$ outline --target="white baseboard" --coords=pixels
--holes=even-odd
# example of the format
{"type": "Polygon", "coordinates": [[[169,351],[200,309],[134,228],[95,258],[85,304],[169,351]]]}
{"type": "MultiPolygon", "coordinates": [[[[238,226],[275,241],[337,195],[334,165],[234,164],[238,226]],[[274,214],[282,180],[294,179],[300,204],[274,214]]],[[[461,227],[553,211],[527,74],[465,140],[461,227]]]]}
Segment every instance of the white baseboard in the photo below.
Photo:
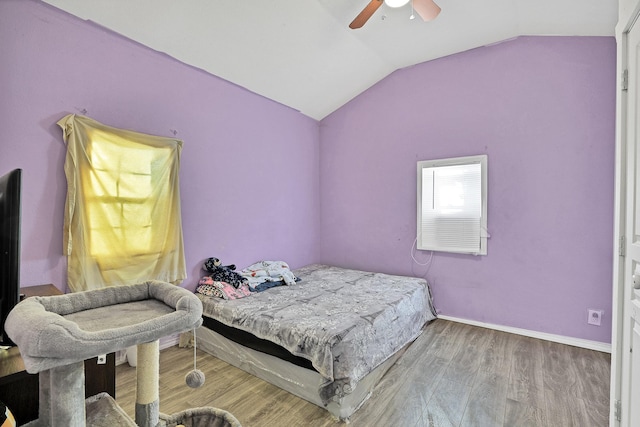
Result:
{"type": "Polygon", "coordinates": [[[509,333],[545,340],[602,352],[611,353],[611,344],[607,343],[582,339],[558,335],[541,332],[506,326],[492,324],[444,315],[438,315],[438,318],[445,320],[477,326],[509,333]]]}

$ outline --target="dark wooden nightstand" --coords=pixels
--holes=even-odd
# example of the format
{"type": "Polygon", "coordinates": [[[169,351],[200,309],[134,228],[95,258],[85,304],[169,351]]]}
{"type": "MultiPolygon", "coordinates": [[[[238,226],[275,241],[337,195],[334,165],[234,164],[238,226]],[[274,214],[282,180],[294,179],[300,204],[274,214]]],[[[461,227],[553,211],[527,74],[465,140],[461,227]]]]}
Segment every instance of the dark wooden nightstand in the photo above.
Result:
{"type": "MultiPolygon", "coordinates": [[[[18,347],[13,346],[7,350],[0,350],[0,400],[11,410],[19,425],[23,424],[38,418],[39,383],[37,374],[27,374],[18,347]]],[[[88,398],[101,392],[106,392],[115,398],[115,353],[109,353],[106,358],[106,363],[100,365],[97,358],[85,360],[85,394],[88,398]]],[[[58,295],[63,294],[54,285],[49,284],[23,288],[19,290],[25,297],[58,295]]]]}

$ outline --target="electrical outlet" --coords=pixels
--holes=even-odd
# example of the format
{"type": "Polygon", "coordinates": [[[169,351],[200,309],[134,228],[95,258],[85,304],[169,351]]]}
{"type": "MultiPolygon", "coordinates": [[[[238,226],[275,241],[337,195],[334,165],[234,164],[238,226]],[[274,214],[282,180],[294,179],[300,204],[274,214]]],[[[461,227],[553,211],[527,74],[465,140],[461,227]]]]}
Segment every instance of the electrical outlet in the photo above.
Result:
{"type": "Polygon", "coordinates": [[[599,309],[588,309],[588,316],[587,323],[592,325],[599,326],[601,325],[601,322],[603,314],[603,310],[599,309]]]}

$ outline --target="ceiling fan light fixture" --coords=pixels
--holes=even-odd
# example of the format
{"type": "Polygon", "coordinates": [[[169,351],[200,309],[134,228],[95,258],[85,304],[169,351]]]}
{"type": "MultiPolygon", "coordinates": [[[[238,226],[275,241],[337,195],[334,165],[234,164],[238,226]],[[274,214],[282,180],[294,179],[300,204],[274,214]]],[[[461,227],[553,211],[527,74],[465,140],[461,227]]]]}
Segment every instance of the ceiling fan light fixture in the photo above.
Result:
{"type": "Polygon", "coordinates": [[[415,0],[413,3],[413,7],[418,14],[425,22],[429,22],[437,17],[441,11],[441,8],[432,0],[415,0]]]}
{"type": "MultiPolygon", "coordinates": [[[[441,10],[439,6],[433,0],[370,0],[366,6],[350,24],[348,28],[355,29],[361,28],[382,5],[384,1],[391,8],[398,8],[406,5],[411,1],[411,14],[410,19],[415,19],[414,11],[424,21],[429,21],[437,17],[441,10]]],[[[385,19],[384,15],[381,19],[385,19]]]]}
{"type": "Polygon", "coordinates": [[[407,4],[411,0],[384,0],[384,1],[387,5],[388,6],[394,8],[398,8],[403,6],[407,4]]]}

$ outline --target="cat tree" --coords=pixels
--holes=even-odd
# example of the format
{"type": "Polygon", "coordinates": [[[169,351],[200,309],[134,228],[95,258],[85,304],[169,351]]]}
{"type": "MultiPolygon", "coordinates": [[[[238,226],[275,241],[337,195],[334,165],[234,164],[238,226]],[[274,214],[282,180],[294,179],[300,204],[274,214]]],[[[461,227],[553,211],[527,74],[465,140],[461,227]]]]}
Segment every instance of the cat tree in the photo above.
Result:
{"type": "Polygon", "coordinates": [[[165,282],[151,281],[136,285],[115,287],[57,296],[26,298],[10,312],[5,325],[7,334],[19,347],[27,372],[39,375],[39,418],[27,425],[31,427],[98,427],[131,426],[150,427],[183,425],[187,427],[240,427],[240,423],[228,412],[214,408],[194,408],[169,416],[159,413],[159,338],[191,330],[202,323],[202,304],[192,292],[165,282]],[[108,394],[102,393],[84,400],[84,360],[136,345],[138,351],[135,423],[108,394]]]}

